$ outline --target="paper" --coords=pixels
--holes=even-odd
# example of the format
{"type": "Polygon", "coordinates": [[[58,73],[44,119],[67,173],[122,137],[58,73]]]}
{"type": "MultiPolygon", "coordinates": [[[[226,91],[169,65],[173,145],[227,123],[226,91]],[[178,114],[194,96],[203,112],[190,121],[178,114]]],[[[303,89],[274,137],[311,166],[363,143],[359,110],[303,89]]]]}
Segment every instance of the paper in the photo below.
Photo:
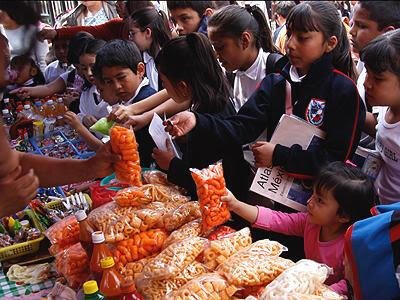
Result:
{"type": "Polygon", "coordinates": [[[163,121],[162,121],[161,117],[154,113],[152,120],[149,126],[149,133],[153,139],[157,147],[158,148],[163,151],[167,151],[167,140],[170,141],[171,145],[172,145],[172,149],[176,157],[181,158],[181,154],[180,153],[177,149],[169,133],[167,133],[164,129],[163,121]]]}

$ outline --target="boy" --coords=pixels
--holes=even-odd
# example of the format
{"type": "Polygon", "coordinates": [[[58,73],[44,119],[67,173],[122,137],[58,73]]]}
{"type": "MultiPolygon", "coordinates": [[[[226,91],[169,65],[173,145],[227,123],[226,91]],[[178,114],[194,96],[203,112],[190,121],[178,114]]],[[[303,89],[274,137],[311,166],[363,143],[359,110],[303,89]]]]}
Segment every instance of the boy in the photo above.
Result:
{"type": "Polygon", "coordinates": [[[55,39],[53,42],[54,52],[56,60],[49,64],[46,68],[44,74],[45,79],[46,83],[50,83],[56,79],[62,74],[73,69],[73,67],[69,66],[67,58],[68,56],[68,50],[69,40],[61,39],[55,39]]]}
{"type": "Polygon", "coordinates": [[[167,6],[170,12],[171,18],[176,27],[177,35],[183,35],[188,34],[192,32],[200,32],[207,35],[207,27],[208,19],[212,14],[215,7],[212,1],[167,1],[167,6]]]}

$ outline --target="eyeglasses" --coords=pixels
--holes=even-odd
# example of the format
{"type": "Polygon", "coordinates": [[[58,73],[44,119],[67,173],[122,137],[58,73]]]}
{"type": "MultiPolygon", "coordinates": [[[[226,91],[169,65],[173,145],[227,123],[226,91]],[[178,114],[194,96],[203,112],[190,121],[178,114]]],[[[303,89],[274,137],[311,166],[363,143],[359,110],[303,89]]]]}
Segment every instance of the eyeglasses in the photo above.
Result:
{"type": "Polygon", "coordinates": [[[136,34],[141,31],[135,31],[129,30],[128,35],[128,39],[131,40],[132,40],[135,35],[136,34]]]}

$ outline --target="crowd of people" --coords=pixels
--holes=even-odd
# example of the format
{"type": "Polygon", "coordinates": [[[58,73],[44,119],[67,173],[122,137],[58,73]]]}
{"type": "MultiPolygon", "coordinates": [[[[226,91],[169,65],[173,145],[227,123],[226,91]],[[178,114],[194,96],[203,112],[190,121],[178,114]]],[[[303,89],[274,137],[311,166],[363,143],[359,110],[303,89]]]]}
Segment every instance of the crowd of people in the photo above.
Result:
{"type": "MultiPolygon", "coordinates": [[[[103,117],[133,127],[139,146],[140,160],[143,167],[155,166],[167,173],[169,181],[186,189],[196,199],[196,187],[190,174],[190,168],[203,168],[221,159],[228,191],[224,198],[233,214],[232,224],[239,228],[248,223],[264,231],[254,231],[255,236],[266,235],[264,230],[304,237],[304,257],[329,265],[334,271],[327,282],[335,292],[361,299],[363,294],[371,291],[371,284],[355,280],[360,258],[355,258],[348,229],[355,222],[371,217],[370,211],[376,204],[393,205],[393,211],[400,198],[400,30],[400,3],[396,1],[273,1],[271,16],[255,5],[241,6],[231,1],[167,1],[168,12],[163,11],[149,1],[82,1],[77,8],[60,17],[55,28],[40,24],[39,18],[19,1],[1,1],[0,6],[0,22],[4,30],[1,36],[0,83],[5,97],[36,98],[64,93],[69,110],[63,119],[85,139],[96,155],[88,160],[46,158],[10,150],[5,132],[0,130],[0,192],[3,196],[0,205],[1,216],[22,209],[34,195],[38,186],[51,186],[103,177],[110,174],[119,157],[113,154],[109,146],[87,129],[103,117]],[[313,181],[313,193],[307,204],[307,213],[294,212],[278,204],[265,207],[259,205],[248,189],[255,174],[243,155],[243,146],[250,143],[257,168],[279,166],[294,178],[313,181]],[[289,147],[269,142],[282,114],[294,115],[326,132],[325,141],[315,149],[304,150],[297,145],[289,147]],[[376,149],[382,160],[382,167],[374,182],[350,162],[359,145],[376,149]],[[169,143],[166,151],[157,149],[147,129],[155,113],[169,118],[163,123],[183,154],[178,158],[169,143]],[[50,43],[56,60],[46,65],[45,58],[50,43]],[[14,70],[19,75],[13,80],[9,76],[14,70]],[[276,23],[272,32],[269,19],[276,23]]],[[[384,299],[399,297],[399,288],[385,291],[385,282],[396,281],[396,264],[381,278],[374,278],[373,286],[380,287],[384,299]]],[[[400,258],[398,249],[393,246],[393,255],[400,258]]]]}

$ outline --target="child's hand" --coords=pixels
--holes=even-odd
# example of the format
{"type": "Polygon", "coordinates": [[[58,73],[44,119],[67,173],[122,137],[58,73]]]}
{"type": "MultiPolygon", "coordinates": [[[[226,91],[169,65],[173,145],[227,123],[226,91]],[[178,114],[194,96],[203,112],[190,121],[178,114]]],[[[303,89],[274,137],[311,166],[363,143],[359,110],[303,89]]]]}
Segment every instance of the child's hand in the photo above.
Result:
{"type": "Polygon", "coordinates": [[[255,159],[255,166],[258,168],[262,167],[266,167],[268,168],[272,167],[272,161],[273,153],[276,145],[268,142],[258,141],[252,145],[251,148],[252,151],[255,159]]]}
{"type": "Polygon", "coordinates": [[[153,151],[152,156],[155,161],[160,168],[166,171],[169,169],[170,163],[175,156],[175,155],[172,149],[172,145],[171,145],[169,140],[167,140],[167,151],[163,151],[157,148],[154,148],[153,151]]]}
{"type": "Polygon", "coordinates": [[[195,115],[191,112],[187,111],[183,111],[183,112],[178,113],[170,118],[163,122],[163,124],[165,127],[165,131],[169,132],[172,136],[180,137],[185,135],[193,129],[196,125],[196,119],[195,115]]]}
{"type": "Polygon", "coordinates": [[[221,201],[227,202],[229,210],[237,214],[252,224],[257,220],[258,213],[258,209],[256,206],[250,205],[244,202],[239,201],[227,188],[227,195],[221,197],[221,201]]]}
{"type": "Polygon", "coordinates": [[[127,122],[129,118],[132,114],[130,111],[129,106],[119,105],[117,105],[113,107],[112,110],[107,118],[109,122],[110,121],[114,121],[119,123],[123,123],[127,122]]]}
{"type": "Polygon", "coordinates": [[[76,114],[74,112],[70,111],[69,111],[64,114],[64,119],[66,123],[76,130],[78,128],[83,125],[76,114]]]}
{"type": "Polygon", "coordinates": [[[10,94],[16,94],[18,98],[22,99],[23,98],[28,98],[32,96],[31,94],[32,92],[32,87],[23,87],[15,89],[11,91],[10,90],[10,94]]]}
{"type": "Polygon", "coordinates": [[[130,116],[126,122],[125,122],[124,126],[132,126],[133,130],[136,131],[141,129],[146,126],[151,122],[151,118],[148,117],[151,115],[142,114],[140,115],[130,116]]]}
{"type": "Polygon", "coordinates": [[[90,127],[97,122],[97,120],[94,116],[88,115],[87,115],[83,117],[82,120],[83,125],[86,125],[84,126],[88,128],[90,127]]]}
{"type": "Polygon", "coordinates": [[[227,202],[229,210],[234,211],[234,210],[240,202],[232,193],[229,189],[226,188],[227,193],[226,195],[221,197],[221,201],[227,202]]]}

